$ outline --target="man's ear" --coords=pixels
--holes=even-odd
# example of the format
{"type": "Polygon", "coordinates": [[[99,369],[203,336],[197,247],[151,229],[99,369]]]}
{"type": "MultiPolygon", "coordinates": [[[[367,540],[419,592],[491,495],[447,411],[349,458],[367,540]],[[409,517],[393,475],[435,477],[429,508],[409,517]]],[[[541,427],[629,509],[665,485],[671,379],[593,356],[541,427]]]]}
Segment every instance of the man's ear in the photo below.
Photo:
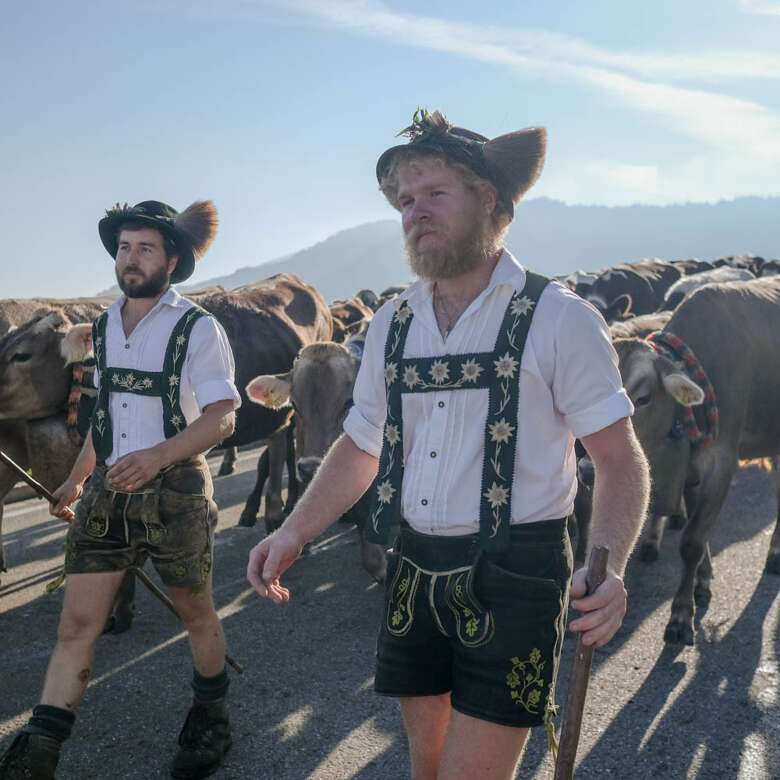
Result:
{"type": "Polygon", "coordinates": [[[482,188],[482,203],[485,210],[486,214],[491,215],[494,213],[498,202],[496,190],[492,186],[488,187],[482,188]]]}
{"type": "Polygon", "coordinates": [[[173,255],[168,258],[168,270],[169,276],[173,274],[178,264],[179,259],[179,255],[173,255]]]}

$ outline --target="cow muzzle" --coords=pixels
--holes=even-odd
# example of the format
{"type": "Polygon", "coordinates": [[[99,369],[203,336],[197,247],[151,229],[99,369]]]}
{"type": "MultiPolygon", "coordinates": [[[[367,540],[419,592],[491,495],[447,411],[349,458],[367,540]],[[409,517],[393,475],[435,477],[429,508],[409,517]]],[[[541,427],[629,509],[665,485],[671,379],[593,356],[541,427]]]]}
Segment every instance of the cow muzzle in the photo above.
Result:
{"type": "Polygon", "coordinates": [[[298,480],[305,485],[311,482],[321,462],[321,458],[315,457],[304,457],[297,460],[296,465],[298,480]]]}

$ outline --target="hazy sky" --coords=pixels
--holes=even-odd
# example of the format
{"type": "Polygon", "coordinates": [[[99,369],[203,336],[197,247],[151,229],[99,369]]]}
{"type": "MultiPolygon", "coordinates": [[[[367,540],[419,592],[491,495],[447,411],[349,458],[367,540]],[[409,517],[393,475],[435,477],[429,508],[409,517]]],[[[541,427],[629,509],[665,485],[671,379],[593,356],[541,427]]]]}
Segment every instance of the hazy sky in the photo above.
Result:
{"type": "Polygon", "coordinates": [[[197,198],[213,198],[222,217],[218,236],[192,281],[279,257],[357,223],[396,216],[375,187],[374,164],[418,106],[441,108],[452,122],[492,136],[537,123],[548,127],[548,159],[544,173],[529,197],[545,195],[571,203],[621,204],[705,201],[780,193],[780,0],[657,0],[640,3],[611,0],[553,2],[430,0],[160,0],[156,2],[56,2],[52,0],[0,0],[0,117],[0,168],[3,251],[0,297],[89,295],[114,283],[113,264],[98,241],[96,221],[114,201],[163,200],[180,209],[197,198]]]}

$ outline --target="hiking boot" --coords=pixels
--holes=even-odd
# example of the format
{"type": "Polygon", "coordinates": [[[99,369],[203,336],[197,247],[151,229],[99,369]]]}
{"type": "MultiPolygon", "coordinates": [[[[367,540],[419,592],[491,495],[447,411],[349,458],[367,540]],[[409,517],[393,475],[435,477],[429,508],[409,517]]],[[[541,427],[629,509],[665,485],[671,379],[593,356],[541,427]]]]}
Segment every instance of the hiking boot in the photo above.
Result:
{"type": "Polygon", "coordinates": [[[188,714],[178,739],[180,748],[171,765],[171,775],[175,778],[195,780],[209,776],[219,767],[223,756],[231,746],[232,742],[226,699],[222,698],[212,702],[200,702],[195,700],[188,714]]]}
{"type": "Polygon", "coordinates": [[[0,780],[52,780],[55,776],[55,771],[60,755],[60,742],[53,738],[38,734],[32,734],[23,732],[18,734],[8,749],[0,758],[0,780]]]}

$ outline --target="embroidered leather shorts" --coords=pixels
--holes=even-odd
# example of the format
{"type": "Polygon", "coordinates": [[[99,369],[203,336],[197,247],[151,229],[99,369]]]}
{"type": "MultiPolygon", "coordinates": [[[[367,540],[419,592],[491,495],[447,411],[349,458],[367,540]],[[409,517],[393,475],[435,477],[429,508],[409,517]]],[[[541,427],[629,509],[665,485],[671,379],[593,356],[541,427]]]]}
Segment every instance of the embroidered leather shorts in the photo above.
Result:
{"type": "Polygon", "coordinates": [[[217,507],[212,498],[213,490],[210,474],[204,456],[196,456],[172,465],[135,492],[115,491],[105,478],[107,467],[97,466],[86,484],[66,539],[65,573],[80,573],[121,571],[133,566],[141,566],[149,556],[165,585],[177,587],[197,587],[205,583],[212,566],[213,536],[217,521],[217,507]]]}
{"type": "Polygon", "coordinates": [[[511,526],[508,550],[498,554],[481,552],[477,536],[436,537],[415,532],[403,523],[393,551],[389,555],[383,620],[378,637],[375,688],[377,693],[400,697],[450,694],[453,709],[480,719],[516,727],[530,727],[549,722],[554,710],[554,688],[564,635],[572,557],[565,519],[511,526]]]}

